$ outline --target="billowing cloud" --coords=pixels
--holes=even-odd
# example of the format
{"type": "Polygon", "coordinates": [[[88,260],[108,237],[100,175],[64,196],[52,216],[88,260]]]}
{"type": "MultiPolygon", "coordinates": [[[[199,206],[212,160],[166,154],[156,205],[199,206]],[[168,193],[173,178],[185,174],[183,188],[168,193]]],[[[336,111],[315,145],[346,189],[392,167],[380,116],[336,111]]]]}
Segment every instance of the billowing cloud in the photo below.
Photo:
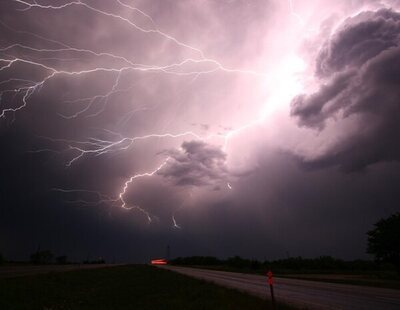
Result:
{"type": "Polygon", "coordinates": [[[382,161],[400,161],[399,137],[397,134],[400,130],[400,14],[387,8],[374,12],[364,12],[354,17],[347,19],[341,27],[328,38],[319,53],[316,63],[316,70],[315,75],[320,85],[316,93],[302,94],[293,99],[291,114],[297,118],[299,125],[318,129],[323,132],[327,126],[336,126],[336,133],[341,132],[341,137],[331,145],[327,152],[315,159],[315,163],[340,166],[351,170],[363,168],[371,164],[382,161]],[[341,125],[345,123],[350,118],[353,123],[352,128],[341,129],[341,125]]]}
{"type": "Polygon", "coordinates": [[[227,179],[228,173],[227,168],[225,163],[226,159],[226,154],[222,151],[220,147],[208,144],[202,141],[191,141],[189,142],[184,142],[180,149],[168,151],[169,158],[165,167],[158,172],[158,174],[172,181],[175,185],[182,186],[188,185],[199,186],[215,186],[223,180],[227,179]]]}
{"type": "Polygon", "coordinates": [[[286,257],[287,253],[310,256],[329,254],[346,258],[363,257],[365,248],[365,233],[375,221],[399,210],[400,163],[386,161],[398,159],[398,86],[399,8],[394,0],[283,1],[279,0],[142,0],[22,1],[0,1],[0,108],[0,163],[0,250],[7,258],[26,259],[39,245],[77,260],[101,256],[119,261],[146,261],[149,257],[163,255],[167,244],[171,245],[171,255],[238,255],[261,258],[286,257]],[[337,165],[348,169],[369,168],[365,173],[342,173],[337,165]],[[298,165],[293,153],[317,169],[310,170],[298,165]],[[298,94],[293,103],[290,117],[290,101],[298,94]]]}

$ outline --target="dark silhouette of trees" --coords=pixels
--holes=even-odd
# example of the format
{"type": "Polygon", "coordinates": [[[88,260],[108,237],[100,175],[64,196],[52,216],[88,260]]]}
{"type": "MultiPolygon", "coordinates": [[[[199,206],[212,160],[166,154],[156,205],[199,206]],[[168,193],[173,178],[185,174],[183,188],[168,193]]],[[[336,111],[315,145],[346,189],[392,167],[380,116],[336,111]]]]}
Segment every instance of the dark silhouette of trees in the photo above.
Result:
{"type": "Polygon", "coordinates": [[[56,263],[62,265],[62,264],[66,264],[68,263],[67,258],[67,256],[65,255],[60,256],[56,257],[56,263]]]}
{"type": "Polygon", "coordinates": [[[48,264],[52,262],[53,256],[52,252],[48,250],[38,250],[38,251],[30,255],[30,261],[35,264],[48,264]]]}
{"type": "Polygon", "coordinates": [[[106,263],[105,259],[104,259],[100,257],[97,259],[91,260],[87,260],[83,261],[83,264],[104,264],[106,263]]]}
{"type": "Polygon", "coordinates": [[[190,265],[195,266],[193,265],[206,266],[214,266],[221,265],[221,261],[215,257],[207,256],[194,256],[190,257],[179,257],[172,260],[172,263],[178,265],[190,265]]]}
{"type": "Polygon", "coordinates": [[[236,256],[223,260],[214,257],[204,256],[195,256],[191,257],[178,257],[169,262],[174,265],[199,266],[205,266],[216,267],[229,270],[237,270],[263,272],[267,270],[271,270],[278,271],[282,273],[303,272],[344,272],[376,270],[387,266],[381,266],[371,261],[360,260],[346,261],[328,256],[322,256],[314,258],[293,257],[271,261],[260,261],[252,259],[252,260],[236,256]]]}
{"type": "Polygon", "coordinates": [[[400,213],[396,213],[386,219],[382,219],[375,224],[375,228],[367,233],[368,235],[368,240],[367,253],[375,255],[376,260],[380,262],[387,262],[391,263],[396,267],[398,272],[400,273],[400,213]]]}
{"type": "Polygon", "coordinates": [[[0,265],[4,264],[5,262],[5,260],[1,252],[0,255],[0,265]]]}

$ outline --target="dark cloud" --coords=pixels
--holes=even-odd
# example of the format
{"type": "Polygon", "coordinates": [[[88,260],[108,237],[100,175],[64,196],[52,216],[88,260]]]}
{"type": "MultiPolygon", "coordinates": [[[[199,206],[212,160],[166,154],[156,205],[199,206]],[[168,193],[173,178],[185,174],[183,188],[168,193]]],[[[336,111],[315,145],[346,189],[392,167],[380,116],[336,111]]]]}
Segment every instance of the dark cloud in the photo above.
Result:
{"type": "Polygon", "coordinates": [[[323,131],[329,122],[338,127],[337,132],[341,131],[341,124],[349,118],[354,120],[355,128],[343,134],[327,153],[318,157],[312,164],[337,165],[350,170],[360,169],[377,162],[384,161],[400,161],[399,137],[396,133],[400,131],[400,14],[391,10],[383,9],[376,12],[366,12],[345,21],[341,28],[329,38],[321,50],[317,59],[316,77],[321,84],[318,91],[314,93],[300,95],[293,99],[291,114],[297,118],[300,125],[318,129],[323,131]]]}
{"type": "MultiPolygon", "coordinates": [[[[372,165],[366,173],[344,174],[325,165],[365,166],[377,158],[394,158],[398,128],[398,90],[397,13],[388,10],[364,13],[350,20],[328,40],[319,54],[317,76],[322,86],[318,93],[297,97],[293,110],[302,125],[324,131],[335,123],[345,139],[312,164],[325,169],[306,170],[299,167],[292,155],[277,151],[269,139],[285,142],[285,123],[268,132],[268,140],[262,128],[255,126],[231,136],[226,148],[228,153],[208,143],[192,140],[193,135],[173,136],[180,133],[192,131],[197,135],[225,134],[256,119],[269,94],[274,92],[262,76],[220,71],[205,74],[175,75],[167,72],[126,70],[122,72],[100,72],[77,75],[58,75],[35,90],[24,109],[0,119],[0,252],[10,259],[27,259],[39,246],[78,260],[103,256],[109,261],[146,261],[153,256],[164,256],[166,244],[171,244],[172,255],[237,255],[260,258],[281,258],[289,254],[311,256],[329,254],[346,258],[365,257],[365,233],[379,218],[388,216],[399,209],[399,163],[380,163],[372,165]],[[91,150],[123,138],[142,137],[152,134],[156,136],[124,143],[106,153],[87,153],[69,166],[65,164],[80,153],[76,146],[91,150]],[[126,182],[135,174],[146,176],[132,180],[124,195],[127,211],[117,199],[126,182]],[[340,124],[351,117],[356,129],[347,135],[340,124]],[[157,174],[149,175],[169,157],[168,164],[157,174]],[[153,221],[149,223],[146,215],[138,207],[149,213],[153,221]]],[[[127,65],[126,61],[148,65],[168,65],[188,58],[199,59],[199,54],[155,33],[143,33],[119,19],[97,13],[77,4],[61,10],[28,9],[14,1],[0,1],[0,40],[1,58],[19,57],[67,71],[90,70],[97,67],[120,68],[127,65]],[[112,53],[121,57],[99,56],[83,51],[38,52],[28,48],[63,49],[63,44],[100,53],[112,53]]],[[[146,29],[157,28],[183,42],[203,50],[206,58],[215,59],[228,68],[270,72],[269,67],[296,51],[291,47],[303,36],[293,37],[293,30],[299,31],[299,20],[290,15],[288,3],[284,1],[211,0],[203,1],[147,0],[125,1],[149,14],[153,20],[114,1],[84,0],[90,5],[108,12],[118,14],[146,29]]],[[[24,63],[16,63],[7,69],[1,61],[0,91],[31,84],[44,78],[50,71],[24,63]]],[[[0,100],[0,108],[19,107],[25,92],[4,92],[0,100]]],[[[208,62],[204,64],[189,63],[176,71],[208,71],[214,67],[208,62]]],[[[335,23],[334,18],[313,46],[320,45],[335,23]]],[[[322,0],[326,12],[333,13],[336,3],[322,0]]],[[[265,120],[266,129],[272,123],[281,123],[279,118],[265,120]]],[[[309,9],[308,3],[298,7],[300,16],[309,9]]],[[[37,3],[54,5],[54,1],[42,0],[37,3]]],[[[347,7],[349,1],[340,0],[341,5],[347,7]]],[[[217,138],[206,142],[224,142],[217,138]]]]}
{"type": "Polygon", "coordinates": [[[182,186],[188,185],[199,186],[214,185],[226,179],[227,179],[228,173],[225,163],[226,159],[226,154],[222,151],[220,147],[214,146],[201,141],[192,141],[188,142],[184,142],[179,150],[168,151],[169,158],[165,167],[158,172],[158,174],[172,181],[175,185],[182,186]]]}
{"type": "Polygon", "coordinates": [[[338,31],[332,35],[330,39],[325,43],[321,50],[317,60],[317,67],[316,72],[318,76],[325,77],[329,76],[337,72],[346,70],[350,67],[357,68],[389,48],[398,46],[400,26],[399,19],[399,13],[391,10],[383,9],[376,12],[363,12],[354,17],[347,19],[338,31]]]}
{"type": "Polygon", "coordinates": [[[305,126],[321,128],[324,126],[324,121],[341,108],[346,105],[348,98],[349,100],[348,86],[356,74],[355,70],[334,75],[327,85],[322,85],[318,92],[308,95],[303,94],[296,97],[292,102],[292,115],[299,116],[299,124],[305,126]]]}

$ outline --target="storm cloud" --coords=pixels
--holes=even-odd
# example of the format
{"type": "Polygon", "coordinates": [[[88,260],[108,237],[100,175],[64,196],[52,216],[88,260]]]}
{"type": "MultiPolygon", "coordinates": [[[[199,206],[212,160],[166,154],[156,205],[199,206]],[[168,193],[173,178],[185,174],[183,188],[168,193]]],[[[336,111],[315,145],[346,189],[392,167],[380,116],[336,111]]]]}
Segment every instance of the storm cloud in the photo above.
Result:
{"type": "Polygon", "coordinates": [[[167,152],[169,157],[165,167],[160,170],[158,174],[170,180],[172,180],[175,185],[182,186],[189,185],[200,186],[213,185],[217,186],[220,182],[227,179],[228,173],[226,165],[226,154],[222,151],[220,147],[214,146],[201,141],[192,141],[188,142],[184,142],[179,150],[172,150],[167,152]]]}
{"type": "Polygon", "coordinates": [[[262,259],[301,255],[305,256],[332,255],[344,258],[365,258],[366,231],[379,219],[399,210],[400,157],[399,152],[399,1],[338,0],[290,1],[266,0],[142,0],[22,1],[8,0],[0,3],[0,250],[6,258],[25,259],[39,247],[78,260],[102,256],[108,260],[145,262],[153,256],[161,257],[169,243],[172,256],[191,255],[241,256],[262,259]]]}
{"type": "Polygon", "coordinates": [[[400,14],[392,10],[382,9],[376,12],[364,12],[354,17],[347,19],[327,40],[321,49],[317,58],[315,75],[320,88],[314,93],[300,95],[293,99],[291,114],[298,119],[299,125],[317,129],[322,132],[328,125],[337,127],[338,133],[342,130],[340,126],[348,119],[353,119],[355,126],[347,130],[330,148],[326,153],[315,159],[314,163],[326,165],[337,165],[347,170],[358,170],[380,161],[400,161],[400,142],[398,134],[400,127],[400,14]]]}

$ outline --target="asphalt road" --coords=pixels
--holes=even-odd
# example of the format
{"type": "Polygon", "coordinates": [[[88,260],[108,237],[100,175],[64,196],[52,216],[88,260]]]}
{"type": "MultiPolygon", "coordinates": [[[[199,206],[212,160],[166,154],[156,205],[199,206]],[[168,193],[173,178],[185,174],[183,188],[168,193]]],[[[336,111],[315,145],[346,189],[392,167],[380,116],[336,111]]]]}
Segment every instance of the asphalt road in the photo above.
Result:
{"type": "MultiPolygon", "coordinates": [[[[351,310],[363,309],[367,310],[372,309],[400,309],[400,290],[368,287],[342,284],[327,283],[321,282],[282,278],[274,278],[274,285],[275,297],[277,301],[281,301],[298,307],[302,309],[353,309],[351,310]]],[[[169,266],[164,266],[160,267],[197,278],[206,280],[220,285],[237,289],[262,297],[269,297],[269,290],[266,276],[217,271],[183,267],[169,266]]]]}
{"type": "Polygon", "coordinates": [[[11,266],[0,266],[0,278],[9,278],[21,276],[25,276],[38,274],[42,274],[52,272],[57,272],[66,271],[87,269],[102,268],[111,266],[115,266],[117,265],[101,264],[75,264],[71,265],[48,265],[42,266],[44,265],[38,266],[33,265],[11,266]]]}

